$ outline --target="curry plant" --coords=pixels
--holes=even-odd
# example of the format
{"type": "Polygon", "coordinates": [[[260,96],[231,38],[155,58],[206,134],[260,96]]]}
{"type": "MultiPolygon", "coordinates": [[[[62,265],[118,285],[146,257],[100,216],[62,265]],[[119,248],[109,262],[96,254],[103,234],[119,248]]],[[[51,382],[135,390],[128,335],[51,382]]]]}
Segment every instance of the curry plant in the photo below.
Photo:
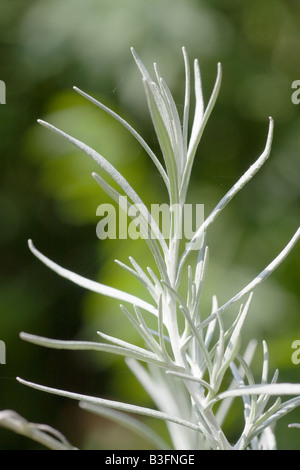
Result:
{"type": "MultiPolygon", "coordinates": [[[[260,379],[256,382],[250,366],[257,345],[255,341],[243,346],[241,335],[244,323],[249,312],[254,288],[268,277],[287,256],[299,238],[300,228],[273,261],[242,289],[221,305],[215,294],[212,299],[210,312],[205,311],[201,303],[208,261],[208,242],[211,225],[226,206],[263,165],[270,155],[274,123],[270,117],[265,147],[259,157],[224,196],[196,231],[190,240],[182,240],[182,210],[172,212],[169,239],[164,238],[158,223],[135,190],[113,165],[94,149],[49,123],[39,120],[40,124],[59,135],[83,151],[99,165],[104,174],[114,180],[113,186],[99,174],[93,172],[93,177],[105,192],[116,202],[126,199],[128,205],[139,209],[139,229],[152,255],[156,273],[150,267],[143,269],[139,261],[130,256],[128,263],[116,261],[129,275],[137,278],[151,298],[150,302],[124,291],[87,279],[60,266],[42,254],[29,240],[29,248],[36,257],[59,275],[86,289],[118,300],[124,314],[143,341],[142,347],[99,331],[100,342],[53,340],[21,332],[21,338],[37,345],[60,349],[105,351],[125,357],[127,366],[151,397],[155,407],[149,408],[53,388],[17,378],[21,383],[39,390],[77,400],[82,408],[114,420],[145,436],[157,449],[276,449],[274,426],[276,421],[300,405],[300,384],[278,383],[278,370],[272,374],[269,370],[268,346],[264,341],[262,345],[262,367],[260,379]],[[224,431],[224,422],[236,397],[243,402],[243,429],[235,442],[230,442],[224,431]],[[169,435],[168,442],[139,418],[132,415],[140,415],[159,419],[166,423],[169,435]],[[235,318],[228,328],[225,324],[225,316],[229,308],[235,311],[235,318]],[[281,401],[283,396],[296,396],[281,401]],[[157,326],[153,330],[153,315],[157,326]]],[[[179,115],[174,99],[156,64],[152,77],[133,48],[132,53],[141,75],[149,111],[161,151],[161,156],[157,156],[138,132],[119,115],[83,91],[74,86],[75,91],[117,120],[134,136],[153,162],[165,185],[170,206],[182,208],[186,202],[192,169],[198,145],[219,93],[222,71],[219,63],[215,83],[208,104],[204,104],[199,63],[194,60],[193,79],[195,102],[192,122],[190,126],[191,72],[186,50],[182,48],[185,73],[185,89],[183,115],[179,115]]]]}

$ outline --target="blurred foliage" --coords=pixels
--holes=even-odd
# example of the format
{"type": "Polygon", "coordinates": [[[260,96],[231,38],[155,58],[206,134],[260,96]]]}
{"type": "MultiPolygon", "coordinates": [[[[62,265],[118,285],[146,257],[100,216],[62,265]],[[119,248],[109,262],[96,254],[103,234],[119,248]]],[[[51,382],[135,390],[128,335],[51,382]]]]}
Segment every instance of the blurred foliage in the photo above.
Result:
{"type": "MultiPolygon", "coordinates": [[[[0,336],[7,344],[7,364],[0,369],[1,409],[12,408],[31,421],[45,422],[64,432],[73,444],[86,448],[144,448],[148,445],[129,433],[123,434],[117,426],[78,410],[77,404],[25,389],[14,381],[16,375],[47,385],[149,405],[148,398],[118,357],[49,351],[22,343],[17,336],[21,330],[50,337],[97,340],[96,330],[131,340],[134,334],[114,301],[87,293],[52,274],[28,253],[26,242],[31,237],[40,250],[60,264],[85,276],[138,293],[140,287],[112,261],[117,258],[125,262],[131,254],[145,266],[150,263],[148,254],[140,242],[112,240],[99,241],[96,237],[96,207],[108,199],[90,175],[99,169],[88,158],[36,123],[37,118],[45,119],[97,149],[123,173],[146,202],[163,202],[166,195],[153,166],[132,137],[114,120],[72,91],[73,84],[93,95],[125,117],[155,150],[157,145],[148,114],[141,79],[129,52],[133,45],[148,67],[155,60],[175,96],[179,111],[183,108],[184,72],[180,46],[185,45],[191,60],[199,57],[205,96],[210,94],[219,60],[223,66],[223,82],[220,96],[201,143],[193,174],[190,201],[204,203],[206,215],[261,151],[265,142],[269,114],[275,119],[275,137],[270,160],[256,177],[231,204],[209,233],[210,265],[202,309],[209,312],[212,293],[224,302],[274,258],[299,226],[300,108],[291,103],[291,83],[300,77],[300,17],[298,0],[188,0],[184,2],[177,0],[51,0],[2,0],[0,6],[0,70],[7,87],[7,104],[1,107],[0,119],[1,173],[1,299],[0,336]]],[[[281,368],[280,380],[300,381],[300,368],[291,362],[291,342],[300,336],[299,312],[300,250],[298,245],[286,261],[256,293],[245,338],[267,339],[272,366],[281,368]]],[[[300,422],[300,410],[278,425],[278,447],[299,450],[300,430],[286,430],[287,422],[300,422]]],[[[36,448],[34,444],[0,429],[0,449],[36,448]]],[[[228,426],[233,438],[237,417],[234,413],[228,426]]],[[[261,358],[258,353],[257,364],[259,369],[261,358]]]]}

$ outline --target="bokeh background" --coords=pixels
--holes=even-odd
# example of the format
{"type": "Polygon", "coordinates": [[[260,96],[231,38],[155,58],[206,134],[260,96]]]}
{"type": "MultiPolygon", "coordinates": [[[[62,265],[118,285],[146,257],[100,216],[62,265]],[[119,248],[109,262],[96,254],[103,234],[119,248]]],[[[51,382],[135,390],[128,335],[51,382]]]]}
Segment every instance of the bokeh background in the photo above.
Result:
{"type": "MultiPolygon", "coordinates": [[[[147,449],[148,443],[117,425],[78,409],[77,403],[29,389],[15,382],[16,376],[54,387],[151,406],[149,399],[127,369],[122,359],[104,354],[51,351],[25,343],[19,337],[20,330],[53,338],[97,340],[97,329],[133,341],[135,336],[115,301],[88,293],[55,275],[34,258],[27,248],[27,239],[32,238],[38,248],[60,264],[82,275],[139,294],[140,286],[114,263],[115,257],[125,262],[129,255],[148,264],[145,247],[132,241],[99,241],[96,236],[96,207],[108,199],[92,178],[90,172],[99,170],[87,157],[35,122],[39,118],[47,120],[94,147],[122,171],[146,202],[163,201],[166,195],[153,165],[132,137],[115,121],[71,90],[75,85],[96,97],[125,117],[156,150],[157,144],[146,107],[140,76],[130,52],[132,45],[149,68],[155,60],[174,94],[178,109],[182,111],[184,91],[184,72],[181,47],[185,45],[191,61],[197,56],[201,65],[204,93],[207,101],[215,81],[217,61],[223,64],[223,81],[219,98],[200,145],[195,164],[189,198],[191,202],[204,203],[206,215],[262,151],[267,133],[269,115],[275,119],[275,135],[271,157],[257,176],[233,201],[209,232],[210,262],[203,308],[210,308],[211,295],[216,294],[223,303],[267,265],[282,249],[299,225],[300,126],[300,107],[291,103],[292,82],[300,78],[300,6],[298,0],[97,0],[0,0],[0,79],[6,82],[8,103],[0,108],[1,184],[1,230],[0,337],[7,345],[7,364],[0,366],[0,409],[14,409],[30,421],[46,423],[62,431],[73,444],[85,449],[147,449]]],[[[292,363],[292,340],[300,339],[299,244],[274,274],[257,289],[245,333],[245,346],[251,337],[269,342],[271,369],[280,368],[280,381],[300,382],[300,366],[292,363]]],[[[300,422],[300,411],[296,411],[277,425],[278,446],[282,449],[300,449],[300,429],[287,429],[287,423],[300,422]]],[[[5,430],[0,430],[0,449],[39,449],[39,445],[5,430]]],[[[233,412],[226,429],[233,441],[241,425],[241,416],[233,412]]],[[[260,342],[253,370],[259,375],[262,354],[260,342]]]]}

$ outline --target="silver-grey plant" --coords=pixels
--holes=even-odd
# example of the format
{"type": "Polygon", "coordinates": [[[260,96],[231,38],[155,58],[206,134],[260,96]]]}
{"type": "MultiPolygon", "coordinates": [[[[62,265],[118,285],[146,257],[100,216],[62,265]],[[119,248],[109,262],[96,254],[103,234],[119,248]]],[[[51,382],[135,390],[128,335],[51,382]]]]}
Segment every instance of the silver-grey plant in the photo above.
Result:
{"type": "MultiPolygon", "coordinates": [[[[216,218],[229,202],[257,172],[269,157],[273,133],[273,121],[270,117],[266,145],[261,155],[220,201],[197,230],[192,239],[183,245],[180,240],[183,223],[180,212],[172,214],[169,240],[164,239],[158,225],[137,193],[112,164],[92,148],[48,123],[39,121],[45,127],[59,134],[95,160],[106,174],[113,178],[121,192],[116,190],[98,174],[93,173],[94,179],[113,200],[119,202],[120,195],[126,195],[129,205],[139,205],[140,215],[139,220],[141,233],[154,235],[145,239],[159,273],[157,277],[149,266],[145,271],[136,260],[130,257],[130,266],[118,261],[119,265],[136,278],[151,296],[151,303],[129,293],[92,281],[59,266],[37,250],[30,240],[29,247],[33,254],[56,273],[82,287],[122,302],[121,309],[143,340],[144,347],[98,332],[104,342],[66,341],[41,337],[21,332],[21,338],[35,344],[57,349],[103,351],[125,356],[127,365],[153,400],[156,408],[148,408],[52,388],[17,378],[21,383],[42,391],[78,400],[81,407],[97,414],[107,416],[147,437],[157,449],[222,449],[276,449],[274,426],[276,421],[300,405],[300,384],[277,383],[278,371],[270,376],[267,344],[263,341],[262,367],[261,378],[256,383],[250,366],[256,346],[255,340],[242,348],[241,332],[249,310],[254,288],[269,276],[290,252],[300,236],[299,228],[279,255],[238,293],[221,305],[214,295],[210,313],[204,312],[200,307],[208,256],[207,231],[216,218]],[[230,442],[223,431],[223,422],[235,397],[242,397],[244,426],[237,442],[230,442]],[[171,445],[139,419],[132,418],[131,413],[162,420],[167,424],[171,445]],[[230,327],[225,327],[223,316],[230,306],[236,309],[236,316],[230,327]],[[156,332],[149,325],[149,315],[156,316],[156,332]],[[280,396],[296,396],[282,402],[280,396]],[[244,304],[238,304],[245,297],[244,304]]],[[[194,60],[195,105],[193,122],[189,133],[191,78],[189,62],[186,52],[183,47],[185,74],[185,95],[182,123],[170,91],[160,74],[158,67],[154,63],[155,82],[133,48],[132,54],[141,73],[149,109],[163,157],[163,164],[136,130],[120,116],[84,92],[74,87],[77,92],[116,119],[134,136],[153,161],[167,188],[170,207],[177,203],[181,208],[185,204],[196,150],[205,127],[216,101],[221,83],[221,67],[219,63],[215,84],[207,106],[204,105],[199,64],[194,60]]]]}

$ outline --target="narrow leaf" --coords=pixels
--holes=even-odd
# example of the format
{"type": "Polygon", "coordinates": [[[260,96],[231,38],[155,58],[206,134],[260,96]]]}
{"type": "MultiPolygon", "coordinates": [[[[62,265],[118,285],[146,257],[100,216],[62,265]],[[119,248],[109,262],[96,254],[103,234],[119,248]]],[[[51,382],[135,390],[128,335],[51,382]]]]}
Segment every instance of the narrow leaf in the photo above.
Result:
{"type": "Polygon", "coordinates": [[[182,51],[184,60],[185,72],[185,96],[184,101],[183,124],[183,139],[184,149],[187,154],[188,129],[189,118],[190,102],[190,69],[188,57],[186,51],[186,50],[183,46],[182,51]]]}
{"type": "Polygon", "coordinates": [[[150,352],[145,349],[115,337],[111,336],[97,330],[97,334],[104,339],[112,343],[122,347],[130,350],[139,354],[146,355],[150,352]]]}
{"type": "Polygon", "coordinates": [[[21,332],[20,336],[22,339],[34,344],[45,347],[56,349],[74,350],[97,351],[105,352],[133,358],[145,362],[152,362],[163,367],[172,368],[172,364],[168,364],[162,361],[154,354],[149,351],[144,350],[140,351],[134,350],[128,346],[117,346],[109,344],[84,341],[78,341],[60,340],[47,338],[25,333],[21,332]]]}
{"type": "MultiPolygon", "coordinates": [[[[147,208],[144,204],[138,204],[138,209],[140,213],[138,224],[142,223],[140,228],[142,236],[148,245],[154,255],[160,250],[154,245],[158,245],[157,244],[156,240],[158,240],[161,246],[163,251],[166,253],[168,249],[167,245],[156,223],[147,208]]],[[[128,213],[130,208],[132,205],[125,197],[125,202],[123,196],[105,181],[101,176],[96,173],[92,173],[92,175],[95,180],[106,193],[118,204],[120,209],[128,213]]],[[[136,224],[136,219],[135,214],[129,213],[129,217],[131,217],[136,224]]]]}
{"type": "Polygon", "coordinates": [[[239,300],[246,294],[263,281],[278,267],[287,256],[300,238],[300,227],[298,229],[290,241],[277,257],[262,271],[245,287],[237,294],[228,301],[222,306],[218,310],[202,322],[202,328],[215,318],[216,314],[222,313],[231,305],[235,302],[239,300]]]}
{"type": "Polygon", "coordinates": [[[203,102],[199,67],[197,61],[194,61],[195,68],[196,102],[196,106],[193,126],[194,130],[192,133],[193,139],[191,137],[188,148],[187,160],[180,190],[181,197],[185,198],[190,178],[192,168],[197,148],[204,130],[209,117],[214,107],[221,85],[222,71],[220,62],[218,65],[217,76],[212,94],[203,117],[201,119],[203,102]]]}
{"type": "Polygon", "coordinates": [[[152,409],[148,408],[125,403],[86,395],[53,388],[33,383],[17,377],[17,380],[22,384],[41,391],[60,396],[73,399],[79,401],[83,401],[95,405],[104,406],[118,410],[130,412],[163,420],[173,422],[180,425],[194,430],[199,432],[199,427],[193,423],[183,419],[152,409]]]}
{"type": "Polygon", "coordinates": [[[251,386],[246,386],[223,392],[218,395],[218,399],[222,399],[233,396],[235,397],[247,395],[259,395],[263,394],[271,396],[292,395],[300,395],[300,384],[296,383],[281,383],[277,384],[259,384],[251,386]]]}
{"type": "Polygon", "coordinates": [[[159,357],[161,356],[162,352],[159,345],[158,344],[155,340],[150,331],[147,327],[146,325],[138,323],[135,319],[126,308],[122,305],[120,307],[131,323],[140,335],[144,340],[145,342],[154,353],[159,357]]]}
{"type": "MultiPolygon", "coordinates": [[[[156,223],[149,212],[146,206],[128,182],[118,170],[100,154],[93,149],[82,142],[69,135],[52,125],[42,120],[37,120],[40,124],[62,136],[88,155],[97,163],[99,164],[102,169],[112,177],[114,181],[118,184],[133,203],[138,205],[143,216],[147,220],[151,221],[151,227],[156,236],[157,239],[162,239],[161,235],[156,223]]],[[[163,276],[167,276],[163,260],[161,254],[154,244],[153,245],[155,258],[163,276]]]]}
{"type": "Polygon", "coordinates": [[[18,434],[26,437],[42,445],[51,450],[78,450],[70,444],[61,433],[51,427],[46,425],[29,422],[17,413],[11,410],[0,411],[0,427],[8,429],[18,434]]]}
{"type": "Polygon", "coordinates": [[[167,112],[161,98],[156,84],[152,82],[149,82],[144,79],[144,84],[147,101],[151,117],[157,136],[163,155],[167,170],[168,177],[170,182],[171,200],[172,204],[177,202],[178,198],[178,188],[176,164],[168,130],[165,125],[167,112]]]}
{"type": "Polygon", "coordinates": [[[270,154],[273,135],[273,130],[274,124],[272,118],[270,118],[269,123],[269,128],[267,140],[264,150],[259,158],[249,168],[244,174],[226,194],[217,205],[203,223],[198,229],[189,243],[184,252],[180,263],[181,267],[184,265],[186,259],[190,253],[193,249],[193,247],[206,229],[213,223],[216,218],[220,213],[227,205],[236,194],[244,187],[246,183],[250,181],[255,174],[262,166],[268,158],[270,154]]]}
{"type": "Polygon", "coordinates": [[[155,291],[155,289],[149,280],[145,281],[144,277],[141,277],[140,274],[135,271],[135,270],[128,266],[124,263],[119,260],[116,259],[115,261],[118,265],[124,269],[132,275],[137,279],[138,279],[141,284],[147,289],[155,301],[157,301],[157,295],[155,291]]]}

